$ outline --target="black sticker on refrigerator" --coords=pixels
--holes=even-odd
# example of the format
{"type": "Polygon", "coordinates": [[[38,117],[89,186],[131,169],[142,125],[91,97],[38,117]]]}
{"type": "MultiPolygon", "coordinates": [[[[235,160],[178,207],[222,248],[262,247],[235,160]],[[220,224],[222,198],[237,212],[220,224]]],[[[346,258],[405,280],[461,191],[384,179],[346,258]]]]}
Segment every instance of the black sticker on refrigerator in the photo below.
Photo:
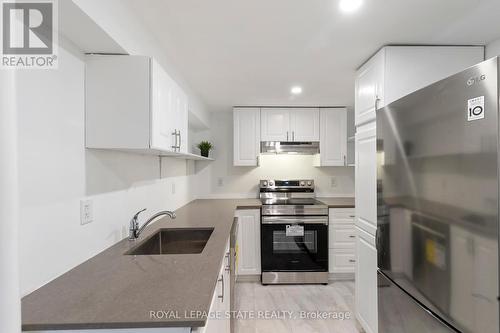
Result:
{"type": "Polygon", "coordinates": [[[482,119],[485,117],[484,102],[484,96],[480,96],[472,99],[468,99],[467,118],[468,121],[472,121],[482,119]]]}

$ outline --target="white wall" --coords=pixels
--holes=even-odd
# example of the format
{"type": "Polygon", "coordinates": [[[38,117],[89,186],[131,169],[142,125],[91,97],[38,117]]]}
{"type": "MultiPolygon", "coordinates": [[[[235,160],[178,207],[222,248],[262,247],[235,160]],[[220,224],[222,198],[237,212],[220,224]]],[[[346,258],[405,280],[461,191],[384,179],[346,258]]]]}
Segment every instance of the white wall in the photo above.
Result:
{"type": "Polygon", "coordinates": [[[162,159],[160,176],[160,161],[157,157],[84,149],[84,64],[83,55],[71,42],[61,38],[59,56],[59,70],[20,70],[17,78],[17,98],[19,119],[20,245],[21,293],[25,295],[127,236],[129,219],[138,209],[147,208],[149,214],[161,209],[176,209],[196,197],[192,191],[193,163],[169,158],[162,159]],[[94,204],[94,222],[84,226],[80,226],[80,199],[91,198],[94,204]],[[175,184],[175,194],[172,194],[172,184],[175,184]]]}
{"type": "Polygon", "coordinates": [[[256,197],[258,192],[258,184],[260,179],[306,178],[315,179],[317,190],[319,196],[352,196],[354,192],[354,167],[324,167],[318,168],[313,166],[313,156],[301,155],[262,155],[260,167],[233,167],[233,123],[232,112],[216,112],[212,114],[210,131],[202,132],[197,135],[197,140],[210,139],[214,145],[213,156],[216,160],[202,169],[198,168],[199,174],[198,183],[200,187],[198,192],[205,197],[256,197]],[[331,186],[331,177],[336,177],[336,187],[331,186]],[[222,179],[223,186],[218,185],[222,179]]]}
{"type": "Polygon", "coordinates": [[[486,59],[488,59],[495,56],[500,56],[500,38],[494,41],[493,41],[486,45],[486,59]]]}
{"type": "Polygon", "coordinates": [[[15,110],[14,88],[15,82],[14,72],[4,70],[0,72],[0,154],[1,158],[0,167],[0,219],[3,230],[0,235],[0,332],[19,332],[21,319],[19,296],[19,271],[18,248],[18,190],[17,147],[17,118],[15,110]]]}

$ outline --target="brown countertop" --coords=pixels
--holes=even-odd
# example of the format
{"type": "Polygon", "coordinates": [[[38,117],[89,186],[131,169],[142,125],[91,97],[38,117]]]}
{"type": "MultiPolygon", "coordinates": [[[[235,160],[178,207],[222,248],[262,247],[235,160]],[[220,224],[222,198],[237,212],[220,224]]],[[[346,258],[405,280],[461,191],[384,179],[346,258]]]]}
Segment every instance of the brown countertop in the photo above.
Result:
{"type": "Polygon", "coordinates": [[[315,198],[320,201],[329,206],[329,208],[354,208],[355,206],[355,198],[353,197],[317,197],[319,198],[315,198]]]}
{"type": "Polygon", "coordinates": [[[260,208],[260,201],[256,199],[244,199],[242,200],[196,200],[177,210],[177,219],[163,218],[148,227],[140,237],[139,242],[143,240],[161,228],[188,227],[214,227],[214,231],[201,254],[188,254],[153,256],[132,256],[124,254],[138,243],[126,240],[121,241],[30,294],[22,299],[22,330],[52,330],[175,327],[199,327],[205,325],[206,318],[193,318],[185,315],[186,311],[209,311],[211,301],[236,209],[260,208]],[[179,317],[159,320],[150,318],[150,311],[169,311],[179,317]]]}

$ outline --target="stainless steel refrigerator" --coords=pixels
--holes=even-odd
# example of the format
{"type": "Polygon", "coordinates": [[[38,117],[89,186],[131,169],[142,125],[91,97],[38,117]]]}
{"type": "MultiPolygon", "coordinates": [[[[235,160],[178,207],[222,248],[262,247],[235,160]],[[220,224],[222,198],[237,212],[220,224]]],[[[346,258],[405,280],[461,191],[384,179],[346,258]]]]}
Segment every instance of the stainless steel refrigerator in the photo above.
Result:
{"type": "Polygon", "coordinates": [[[378,220],[377,237],[378,263],[378,305],[379,333],[471,332],[476,333],[499,333],[499,258],[498,254],[499,216],[499,59],[493,58],[413,93],[377,111],[377,156],[378,220]]]}

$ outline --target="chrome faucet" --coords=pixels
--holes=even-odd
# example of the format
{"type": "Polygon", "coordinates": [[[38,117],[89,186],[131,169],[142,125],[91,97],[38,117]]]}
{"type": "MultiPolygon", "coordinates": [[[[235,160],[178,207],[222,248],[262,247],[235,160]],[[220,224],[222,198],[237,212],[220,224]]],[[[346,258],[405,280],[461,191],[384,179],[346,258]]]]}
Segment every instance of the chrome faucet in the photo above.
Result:
{"type": "Polygon", "coordinates": [[[172,219],[176,219],[176,215],[175,212],[169,211],[161,211],[157,213],[152,216],[139,228],[138,218],[139,214],[145,211],[147,209],[142,209],[134,215],[130,222],[129,233],[129,240],[136,240],[147,226],[157,218],[164,215],[168,216],[172,219]]]}

